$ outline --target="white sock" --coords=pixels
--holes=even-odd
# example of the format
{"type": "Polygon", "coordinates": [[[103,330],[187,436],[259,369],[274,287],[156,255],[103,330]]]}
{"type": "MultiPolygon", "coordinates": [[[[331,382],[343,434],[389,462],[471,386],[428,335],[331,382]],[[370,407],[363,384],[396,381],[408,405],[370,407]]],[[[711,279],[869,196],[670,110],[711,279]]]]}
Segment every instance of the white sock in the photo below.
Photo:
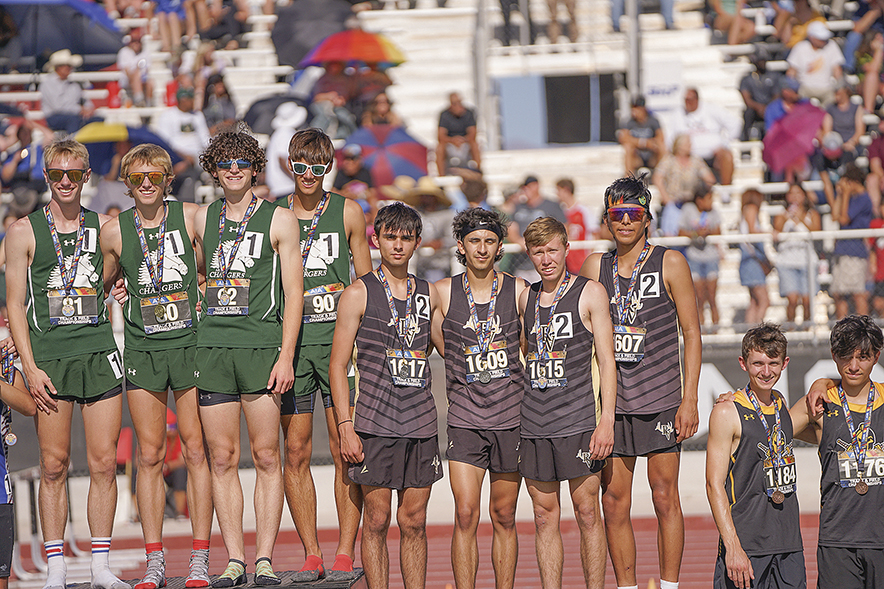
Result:
{"type": "Polygon", "coordinates": [[[679,584],[678,582],[674,582],[666,581],[661,579],[660,582],[660,589],[678,589],[679,584]]]}
{"type": "Polygon", "coordinates": [[[638,585],[635,585],[631,586],[618,586],[618,588],[616,589],[638,589],[638,585]]]}
{"type": "Polygon", "coordinates": [[[44,588],[55,587],[65,587],[66,583],[66,565],[63,552],[64,548],[64,541],[62,540],[44,542],[44,548],[47,558],[47,579],[44,588]]]}
{"type": "Polygon", "coordinates": [[[109,569],[108,561],[109,557],[109,552],[111,541],[110,537],[104,538],[92,537],[92,549],[91,568],[93,575],[102,570],[109,569]]]}

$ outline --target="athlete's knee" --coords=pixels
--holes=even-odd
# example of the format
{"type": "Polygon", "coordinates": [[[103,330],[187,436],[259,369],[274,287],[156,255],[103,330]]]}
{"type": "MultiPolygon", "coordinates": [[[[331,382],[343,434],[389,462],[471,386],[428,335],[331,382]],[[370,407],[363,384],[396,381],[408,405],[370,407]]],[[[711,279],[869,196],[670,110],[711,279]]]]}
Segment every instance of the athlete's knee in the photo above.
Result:
{"type": "Polygon", "coordinates": [[[228,446],[215,446],[210,448],[210,460],[211,470],[213,477],[223,476],[231,471],[237,470],[238,466],[236,458],[237,454],[236,449],[233,445],[228,446]]]}
{"type": "Polygon", "coordinates": [[[595,526],[601,522],[599,511],[599,506],[596,501],[586,500],[574,505],[575,518],[578,524],[582,528],[587,528],[595,526]]]}
{"type": "Polygon", "coordinates": [[[98,453],[91,453],[87,460],[90,475],[92,479],[104,479],[116,477],[116,452],[105,451],[98,453]]]}
{"type": "Polygon", "coordinates": [[[455,512],[455,525],[460,530],[475,530],[478,526],[480,515],[480,510],[479,506],[468,502],[462,501],[456,505],[455,512]]]}
{"type": "Polygon", "coordinates": [[[400,510],[397,513],[397,524],[403,537],[417,537],[425,534],[426,530],[426,510],[400,510]]]}
{"type": "Polygon", "coordinates": [[[205,465],[207,461],[206,454],[204,446],[201,443],[197,446],[184,446],[184,458],[187,466],[191,469],[205,465]]]}
{"type": "Polygon", "coordinates": [[[44,455],[41,458],[41,484],[49,483],[49,484],[62,482],[66,479],[70,461],[69,456],[53,455],[44,455]]]}
{"type": "Polygon", "coordinates": [[[163,447],[159,447],[139,444],[138,457],[138,469],[155,469],[161,466],[165,457],[165,452],[163,447]]]}
{"type": "Polygon", "coordinates": [[[491,504],[490,517],[494,526],[505,529],[514,529],[516,522],[516,506],[515,502],[509,501],[499,501],[491,504]]]}
{"type": "Polygon", "coordinates": [[[677,483],[671,483],[667,481],[656,484],[652,486],[652,499],[657,517],[675,516],[681,513],[680,502],[677,483]]]}
{"type": "Polygon", "coordinates": [[[262,472],[266,472],[276,470],[280,470],[281,466],[278,446],[263,447],[253,448],[252,453],[253,462],[257,471],[262,472]]]}
{"type": "Polygon", "coordinates": [[[629,517],[631,506],[631,496],[619,494],[609,486],[606,491],[602,496],[602,504],[606,519],[620,519],[629,517]]]}
{"type": "Polygon", "coordinates": [[[535,502],[533,506],[533,511],[535,526],[538,528],[546,527],[551,525],[558,526],[560,517],[560,509],[558,505],[548,505],[535,502]]]}
{"type": "Polygon", "coordinates": [[[389,527],[391,519],[391,511],[388,509],[384,510],[380,509],[370,509],[363,512],[363,531],[369,533],[377,535],[385,535],[389,527]]]}
{"type": "Polygon", "coordinates": [[[309,441],[306,443],[291,443],[287,439],[285,447],[285,466],[287,470],[292,469],[296,471],[305,471],[309,469],[312,451],[312,445],[309,441]]]}

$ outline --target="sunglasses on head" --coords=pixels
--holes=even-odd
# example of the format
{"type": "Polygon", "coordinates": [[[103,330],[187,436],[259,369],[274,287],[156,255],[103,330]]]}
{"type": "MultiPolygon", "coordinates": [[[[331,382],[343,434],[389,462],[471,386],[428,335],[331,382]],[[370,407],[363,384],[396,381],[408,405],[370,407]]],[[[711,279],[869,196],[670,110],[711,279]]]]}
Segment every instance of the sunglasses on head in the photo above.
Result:
{"type": "Polygon", "coordinates": [[[132,173],[126,176],[127,179],[132,186],[140,186],[143,182],[143,181],[146,176],[152,185],[158,186],[162,183],[166,175],[165,173],[153,171],[155,172],[142,172],[132,173]]]}
{"type": "Polygon", "coordinates": [[[301,162],[297,162],[291,161],[293,172],[297,175],[304,175],[309,168],[314,176],[321,176],[325,175],[332,165],[332,161],[324,165],[320,164],[308,164],[301,162]]]}
{"type": "Polygon", "coordinates": [[[47,169],[46,172],[51,182],[60,182],[66,174],[70,181],[76,183],[82,180],[86,171],[85,169],[47,169]]]}
{"type": "Polygon", "coordinates": [[[621,222],[627,214],[630,219],[636,221],[642,219],[646,211],[642,206],[622,206],[620,207],[608,209],[607,214],[610,219],[615,222],[621,222]]]}
{"type": "Polygon", "coordinates": [[[234,164],[236,164],[238,169],[248,169],[252,167],[252,162],[247,160],[239,159],[232,159],[230,160],[217,162],[216,167],[219,169],[223,169],[227,170],[231,169],[234,164]]]}

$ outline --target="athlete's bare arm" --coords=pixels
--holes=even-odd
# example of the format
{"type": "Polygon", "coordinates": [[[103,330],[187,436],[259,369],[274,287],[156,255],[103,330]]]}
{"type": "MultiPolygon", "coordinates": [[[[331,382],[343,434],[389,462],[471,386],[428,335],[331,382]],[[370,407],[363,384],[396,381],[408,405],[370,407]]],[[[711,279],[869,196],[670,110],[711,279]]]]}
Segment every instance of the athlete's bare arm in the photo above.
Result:
{"type": "Polygon", "coordinates": [[[121,270],[120,259],[122,247],[121,232],[118,218],[114,218],[102,226],[100,232],[100,243],[103,259],[103,276],[105,295],[107,295],[120,277],[121,270]]]}
{"type": "Polygon", "coordinates": [[[362,208],[354,200],[346,199],[344,209],[344,225],[349,248],[352,258],[354,270],[357,278],[372,271],[371,258],[366,233],[366,226],[365,217],[362,208]]]}
{"type": "Polygon", "coordinates": [[[520,319],[520,323],[523,327],[521,331],[521,349],[524,356],[528,351],[528,339],[527,341],[528,334],[525,333],[524,324],[524,320],[530,288],[527,287],[522,290],[517,299],[519,317],[520,319]]]}
{"type": "Polygon", "coordinates": [[[99,213],[97,213],[100,228],[101,227],[102,227],[107,223],[112,220],[116,218],[116,217],[110,215],[99,213]]]}
{"type": "Polygon", "coordinates": [[[790,408],[790,416],[793,426],[793,438],[814,444],[819,445],[822,431],[822,412],[815,416],[812,413],[806,396],[798,401],[790,408]]]}
{"type": "Polygon", "coordinates": [[[9,327],[21,360],[23,371],[30,388],[30,392],[39,410],[46,413],[57,410],[57,401],[51,398],[47,392],[57,394],[56,389],[48,375],[36,366],[30,340],[25,308],[27,296],[27,279],[29,266],[33,260],[36,244],[30,220],[26,217],[15,222],[8,231],[6,241],[8,260],[6,269],[7,289],[7,311],[9,327]]]}
{"type": "Polygon", "coordinates": [[[663,271],[665,286],[676,307],[676,311],[684,342],[684,374],[683,399],[676,415],[674,424],[677,435],[676,441],[679,443],[693,436],[698,431],[699,417],[697,406],[699,377],[702,360],[702,349],[698,311],[691,273],[686,260],[682,254],[673,250],[667,250],[663,260],[663,271]]]}
{"type": "MultiPolygon", "coordinates": [[[[281,282],[284,294],[284,305],[282,335],[282,341],[279,357],[271,372],[267,387],[274,393],[281,394],[289,390],[294,382],[293,362],[296,343],[302,319],[303,305],[303,268],[301,263],[298,222],[294,213],[287,208],[276,207],[271,223],[270,230],[271,244],[279,256],[281,271],[281,282]]],[[[266,202],[263,206],[273,206],[266,202]]]]}
{"type": "Polygon", "coordinates": [[[4,381],[0,380],[0,400],[14,410],[26,416],[34,416],[37,410],[35,401],[31,396],[20,372],[16,371],[12,384],[8,384],[4,381]]]}
{"type": "Polygon", "coordinates": [[[603,254],[598,252],[589,255],[584,262],[578,275],[580,275],[595,281],[599,280],[601,258],[603,254]]]}
{"type": "Polygon", "coordinates": [[[450,303],[451,283],[451,277],[446,277],[434,283],[434,285],[440,297],[440,307],[443,319],[447,315],[450,303]]]}
{"type": "Polygon", "coordinates": [[[433,346],[441,356],[444,358],[444,341],[442,333],[442,322],[443,318],[440,303],[440,296],[434,285],[430,282],[429,287],[431,311],[431,332],[430,343],[432,347],[428,350],[428,354],[431,353],[433,346]]]}
{"type": "Polygon", "coordinates": [[[811,415],[818,417],[822,415],[827,389],[840,385],[840,379],[836,381],[829,378],[822,378],[816,380],[811,386],[808,393],[805,397],[811,415]]]}
{"type": "Polygon", "coordinates": [[[206,274],[206,261],[203,254],[203,241],[208,207],[200,207],[195,211],[193,220],[194,224],[194,247],[199,252],[197,256],[198,267],[197,268],[198,272],[204,275],[206,274]]]}
{"type": "Polygon", "coordinates": [[[725,484],[732,455],[740,441],[741,431],[738,411],[732,402],[719,403],[713,408],[710,418],[706,454],[706,492],[715,522],[726,550],[726,564],[728,576],[739,589],[748,589],[755,575],[748,557],[742,547],[730,511],[730,505],[725,488],[725,484]]]}
{"type": "Polygon", "coordinates": [[[353,352],[356,336],[362,320],[367,302],[367,292],[363,282],[358,280],[345,289],[341,296],[330,357],[329,372],[330,385],[339,435],[341,453],[344,460],[350,463],[362,462],[363,457],[362,444],[354,429],[350,410],[349,387],[347,376],[347,367],[353,352]]]}
{"type": "Polygon", "coordinates": [[[579,303],[581,319],[585,327],[592,332],[594,345],[600,373],[601,414],[596,428],[591,437],[590,451],[592,460],[601,460],[608,456],[613,449],[614,433],[614,426],[617,386],[617,376],[614,355],[613,330],[605,287],[598,282],[590,281],[585,286],[581,294],[579,303]]]}

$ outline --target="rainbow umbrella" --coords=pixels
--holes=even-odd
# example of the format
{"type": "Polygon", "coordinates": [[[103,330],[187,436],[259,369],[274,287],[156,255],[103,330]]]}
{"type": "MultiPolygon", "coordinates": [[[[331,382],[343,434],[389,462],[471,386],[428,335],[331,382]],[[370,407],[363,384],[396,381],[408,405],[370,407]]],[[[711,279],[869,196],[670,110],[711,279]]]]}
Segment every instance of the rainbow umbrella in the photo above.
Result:
{"type": "Polygon", "coordinates": [[[330,35],[316,45],[299,63],[300,68],[311,66],[320,66],[325,63],[335,61],[351,63],[356,62],[371,64],[379,64],[385,67],[397,66],[405,61],[404,55],[388,38],[381,34],[367,32],[360,29],[350,29],[330,35]]]}
{"type": "Polygon", "coordinates": [[[385,125],[376,125],[359,129],[347,138],[346,144],[360,144],[365,167],[369,169],[375,186],[391,185],[397,176],[407,176],[417,179],[427,175],[427,148],[406,132],[404,128],[385,125]]]}

